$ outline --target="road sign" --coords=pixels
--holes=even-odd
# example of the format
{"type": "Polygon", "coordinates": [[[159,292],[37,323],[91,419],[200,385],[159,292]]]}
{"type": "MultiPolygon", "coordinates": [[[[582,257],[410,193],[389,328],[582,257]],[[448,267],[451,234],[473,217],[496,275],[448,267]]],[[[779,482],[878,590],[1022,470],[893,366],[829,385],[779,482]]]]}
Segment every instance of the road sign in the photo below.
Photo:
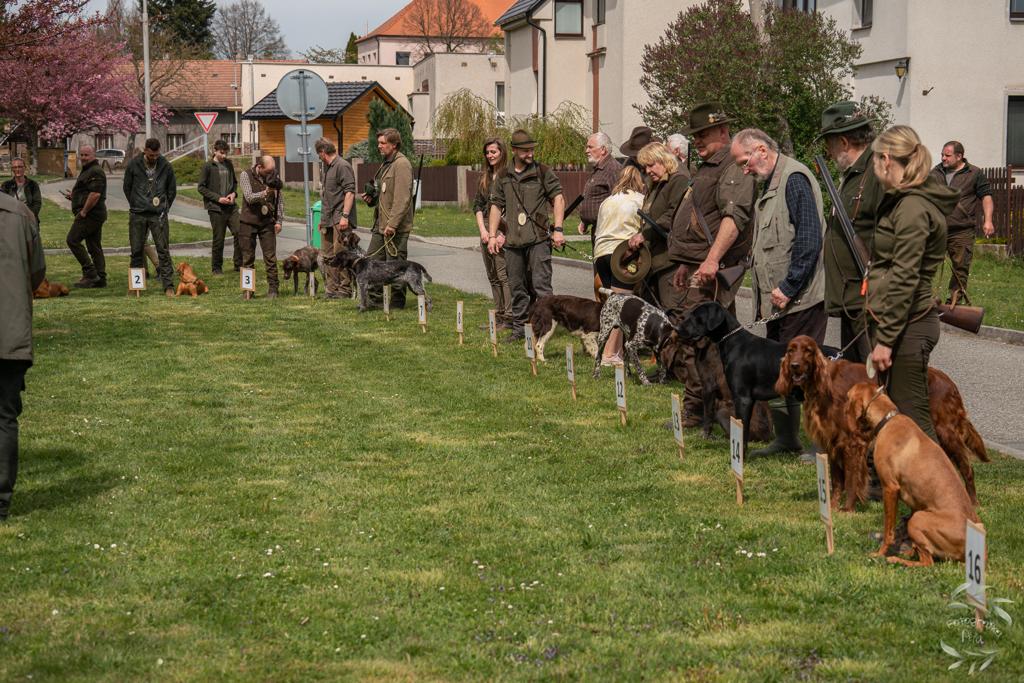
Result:
{"type": "Polygon", "coordinates": [[[285,126],[285,141],[286,161],[293,163],[306,163],[307,158],[303,150],[307,151],[310,157],[314,155],[313,147],[316,141],[323,136],[322,126],[318,124],[306,124],[305,140],[303,139],[302,124],[291,124],[285,126]]]}
{"type": "Polygon", "coordinates": [[[276,97],[278,105],[283,113],[290,118],[297,121],[302,121],[304,111],[306,120],[313,120],[320,116],[326,108],[329,96],[327,86],[319,75],[307,69],[296,69],[284,75],[279,82],[276,91],[276,97]]]}
{"type": "Polygon", "coordinates": [[[208,133],[214,124],[218,116],[218,112],[195,112],[194,114],[199,124],[202,128],[204,133],[208,133]]]}

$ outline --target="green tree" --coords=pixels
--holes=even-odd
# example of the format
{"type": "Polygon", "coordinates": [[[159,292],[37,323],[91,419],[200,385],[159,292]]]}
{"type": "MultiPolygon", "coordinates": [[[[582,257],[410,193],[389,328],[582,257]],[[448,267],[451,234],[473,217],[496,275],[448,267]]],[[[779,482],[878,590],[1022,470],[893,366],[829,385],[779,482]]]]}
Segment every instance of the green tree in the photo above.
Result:
{"type": "Polygon", "coordinates": [[[357,63],[358,59],[357,37],[354,32],[350,32],[350,36],[345,49],[344,58],[344,62],[353,64],[357,63]]]}
{"type": "MultiPolygon", "coordinates": [[[[855,61],[861,55],[861,47],[839,28],[835,20],[817,12],[808,13],[780,8],[773,3],[765,3],[763,26],[759,28],[740,0],[709,0],[680,13],[656,44],[644,47],[641,83],[650,98],[647,103],[635,106],[646,122],[660,134],[676,132],[686,126],[686,114],[694,105],[707,101],[718,101],[737,121],[735,128],[752,126],[761,128],[778,140],[785,152],[808,155],[820,125],[820,113],[832,102],[853,97],[850,84],[855,61]]],[[[887,117],[888,104],[866,97],[862,100],[878,117],[887,117]]]]}
{"type": "Polygon", "coordinates": [[[399,150],[411,159],[413,155],[413,143],[411,121],[408,115],[401,109],[392,109],[381,100],[375,98],[370,104],[368,118],[370,132],[368,138],[370,140],[367,162],[381,162],[382,158],[376,146],[377,131],[389,128],[395,128],[401,136],[401,144],[399,150]]]}
{"type": "MultiPolygon", "coordinates": [[[[205,58],[212,56],[214,41],[212,25],[217,6],[215,0],[149,0],[148,7],[152,30],[166,33],[180,44],[196,49],[205,58]]],[[[141,11],[141,0],[138,5],[141,11]]]]}

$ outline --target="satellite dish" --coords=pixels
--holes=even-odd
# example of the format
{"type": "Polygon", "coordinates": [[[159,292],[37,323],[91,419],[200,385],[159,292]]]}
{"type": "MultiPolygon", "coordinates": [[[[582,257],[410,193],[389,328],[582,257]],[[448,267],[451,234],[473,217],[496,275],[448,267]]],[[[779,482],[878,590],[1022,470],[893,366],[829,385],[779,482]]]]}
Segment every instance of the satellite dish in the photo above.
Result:
{"type": "Polygon", "coordinates": [[[329,96],[327,85],[319,75],[307,69],[296,69],[283,76],[276,89],[276,97],[278,105],[283,113],[290,118],[297,121],[302,121],[303,105],[303,88],[305,91],[305,116],[307,120],[313,120],[322,115],[326,108],[329,96]]]}

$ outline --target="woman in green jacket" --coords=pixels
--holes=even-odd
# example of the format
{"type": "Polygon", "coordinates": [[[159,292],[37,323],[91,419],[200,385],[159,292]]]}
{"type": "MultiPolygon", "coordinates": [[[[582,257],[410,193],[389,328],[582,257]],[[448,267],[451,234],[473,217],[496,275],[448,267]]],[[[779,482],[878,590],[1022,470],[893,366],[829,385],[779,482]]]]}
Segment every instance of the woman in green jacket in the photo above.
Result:
{"type": "Polygon", "coordinates": [[[940,330],[931,284],[945,257],[947,233],[946,218],[956,206],[958,194],[930,177],[931,156],[914,130],[907,126],[894,126],[877,138],[872,145],[874,170],[885,192],[878,209],[867,287],[867,312],[873,349],[871,360],[877,370],[888,373],[888,391],[900,411],[909,416],[934,440],[936,436],[930,415],[927,386],[927,371],[930,354],[938,342],[940,330]]]}

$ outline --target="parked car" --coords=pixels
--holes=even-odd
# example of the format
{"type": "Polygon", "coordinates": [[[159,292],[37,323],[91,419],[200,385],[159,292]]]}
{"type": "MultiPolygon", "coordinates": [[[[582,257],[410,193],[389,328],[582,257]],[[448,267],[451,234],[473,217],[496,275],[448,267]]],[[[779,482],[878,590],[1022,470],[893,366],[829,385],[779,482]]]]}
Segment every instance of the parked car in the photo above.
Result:
{"type": "Polygon", "coordinates": [[[100,149],[95,152],[97,160],[99,161],[104,172],[109,173],[115,170],[122,170],[126,161],[126,154],[123,150],[113,149],[100,149]]]}

